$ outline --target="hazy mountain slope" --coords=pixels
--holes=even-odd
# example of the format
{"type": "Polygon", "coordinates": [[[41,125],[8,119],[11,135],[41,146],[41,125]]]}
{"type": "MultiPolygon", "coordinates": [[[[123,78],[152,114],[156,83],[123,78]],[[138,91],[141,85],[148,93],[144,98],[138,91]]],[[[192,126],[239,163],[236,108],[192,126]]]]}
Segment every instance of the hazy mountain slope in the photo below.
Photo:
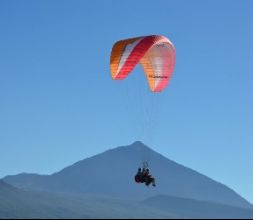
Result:
{"type": "Polygon", "coordinates": [[[28,189],[44,190],[57,192],[103,194],[109,196],[141,200],[156,195],[165,194],[179,197],[188,198],[211,201],[237,206],[246,207],[252,206],[248,202],[231,189],[201,174],[174,162],[155,152],[140,142],[136,142],[129,146],[119,147],[78,162],[50,176],[46,176],[23,174],[15,176],[9,176],[3,179],[7,182],[15,186],[28,189]],[[150,160],[150,168],[157,181],[157,188],[148,188],[143,185],[135,184],[133,180],[137,168],[144,158],[150,160]]]}
{"type": "Polygon", "coordinates": [[[163,211],[166,211],[170,213],[179,214],[184,218],[221,218],[232,219],[230,218],[237,219],[246,219],[244,218],[253,219],[253,209],[249,209],[236,207],[208,202],[189,199],[180,198],[165,196],[159,196],[153,197],[143,201],[143,204],[148,205],[153,208],[154,207],[163,211]]]}
{"type": "MultiPolygon", "coordinates": [[[[83,218],[90,217],[78,211],[78,206],[75,205],[75,209],[73,211],[71,208],[73,203],[70,201],[64,201],[61,197],[53,196],[48,194],[44,194],[28,192],[14,188],[2,182],[0,184],[0,218],[44,218],[59,218],[64,217],[66,218],[74,216],[75,217],[85,217],[83,218]]],[[[82,210],[82,207],[79,207],[80,211],[82,210]]]]}
{"type": "Polygon", "coordinates": [[[48,218],[53,219],[64,218],[80,218],[84,219],[91,218],[112,218],[116,219],[129,218],[145,219],[150,218],[154,219],[163,218],[167,219],[170,218],[253,218],[253,210],[212,203],[180,198],[165,196],[159,196],[153,197],[141,202],[105,197],[91,195],[81,196],[74,196],[43,192],[29,192],[15,188],[1,181],[0,182],[0,219],[7,219],[20,218],[24,219],[29,218],[48,218]]]}
{"type": "Polygon", "coordinates": [[[98,197],[78,197],[48,193],[29,192],[17,189],[6,184],[1,181],[0,184],[0,219],[27,218],[86,218],[151,218],[175,218],[175,215],[170,215],[166,212],[159,210],[134,202],[108,198],[98,197]]]}

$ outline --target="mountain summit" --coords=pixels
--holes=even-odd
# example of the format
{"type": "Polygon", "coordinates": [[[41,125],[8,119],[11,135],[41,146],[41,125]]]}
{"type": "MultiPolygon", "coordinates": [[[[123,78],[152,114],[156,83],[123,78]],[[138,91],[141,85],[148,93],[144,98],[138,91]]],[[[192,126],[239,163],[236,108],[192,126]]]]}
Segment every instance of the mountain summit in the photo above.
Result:
{"type": "Polygon", "coordinates": [[[45,176],[32,174],[22,174],[14,176],[8,176],[4,178],[4,181],[20,188],[30,189],[43,191],[82,194],[87,194],[106,195],[106,196],[140,200],[159,195],[167,195],[185,198],[207,201],[241,207],[252,207],[252,205],[228,187],[209,178],[193,170],[183,166],[171,160],[152,150],[141,142],[137,141],[130,145],[118,147],[78,162],[54,174],[45,176]],[[151,172],[156,179],[157,184],[156,188],[146,186],[142,184],[135,184],[134,178],[137,168],[141,166],[141,161],[149,161],[151,172]]]}

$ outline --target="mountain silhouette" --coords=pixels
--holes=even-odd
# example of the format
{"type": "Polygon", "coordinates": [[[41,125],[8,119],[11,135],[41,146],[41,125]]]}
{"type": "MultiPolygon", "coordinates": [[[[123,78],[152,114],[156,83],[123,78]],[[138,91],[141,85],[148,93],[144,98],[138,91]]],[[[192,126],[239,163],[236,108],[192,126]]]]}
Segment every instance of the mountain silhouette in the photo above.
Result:
{"type": "Polygon", "coordinates": [[[60,219],[64,218],[77,219],[96,219],[100,218],[117,219],[125,218],[132,219],[149,219],[204,218],[223,218],[252,219],[253,215],[253,209],[249,209],[195,200],[175,197],[163,195],[152,197],[142,201],[137,201],[100,196],[82,195],[81,196],[52,193],[47,192],[29,191],[18,189],[5,183],[0,180],[0,219],[15,219],[19,218],[24,219],[39,219],[60,219]]]}
{"type": "Polygon", "coordinates": [[[80,161],[60,171],[51,175],[25,174],[25,173],[17,175],[4,177],[4,181],[19,188],[41,191],[56,192],[78,194],[103,195],[120,198],[140,200],[159,195],[166,195],[218,203],[247,208],[252,208],[252,205],[230,188],[212,179],[193,170],[179,164],[165,157],[149,148],[141,142],[138,141],[128,146],[123,146],[111,149],[102,153],[80,161]],[[156,179],[157,187],[147,187],[142,184],[136,184],[134,181],[134,176],[138,168],[143,160],[148,160],[150,165],[151,172],[156,179]]]}
{"type": "Polygon", "coordinates": [[[242,208],[240,207],[236,207],[209,202],[205,202],[197,200],[181,198],[177,197],[167,196],[162,195],[156,196],[142,201],[142,203],[153,208],[157,208],[158,210],[165,211],[171,214],[179,214],[183,218],[207,219],[205,218],[213,219],[253,219],[253,209],[242,208]]]}
{"type": "Polygon", "coordinates": [[[144,218],[148,219],[161,218],[165,218],[165,219],[178,217],[177,215],[151,207],[141,203],[104,197],[75,196],[44,192],[40,192],[21,190],[7,184],[0,180],[0,219],[54,219],[91,219],[106,218],[110,219],[129,218],[144,218]]]}

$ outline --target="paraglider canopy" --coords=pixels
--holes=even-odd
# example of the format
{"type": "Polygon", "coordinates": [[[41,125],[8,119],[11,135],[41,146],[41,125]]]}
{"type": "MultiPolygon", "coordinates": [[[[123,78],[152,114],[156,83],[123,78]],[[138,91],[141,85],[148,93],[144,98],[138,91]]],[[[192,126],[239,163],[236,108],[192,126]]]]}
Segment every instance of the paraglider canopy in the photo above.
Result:
{"type": "Polygon", "coordinates": [[[170,40],[163,36],[157,35],[151,35],[149,36],[139,37],[122,40],[115,43],[111,51],[110,64],[112,79],[117,80],[121,80],[127,77],[127,76],[135,67],[139,63],[142,65],[148,81],[149,87],[152,92],[161,92],[168,84],[171,78],[174,69],[175,63],[175,49],[173,45],[170,40]]]}

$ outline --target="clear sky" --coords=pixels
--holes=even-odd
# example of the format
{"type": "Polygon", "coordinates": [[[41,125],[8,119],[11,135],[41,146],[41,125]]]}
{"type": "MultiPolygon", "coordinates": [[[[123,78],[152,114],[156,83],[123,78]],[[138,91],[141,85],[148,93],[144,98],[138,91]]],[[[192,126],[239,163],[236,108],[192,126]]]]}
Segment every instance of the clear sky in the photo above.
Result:
{"type": "Polygon", "coordinates": [[[21,172],[51,174],[79,160],[118,146],[130,144],[136,140],[140,140],[165,156],[229,186],[253,203],[253,85],[253,0],[219,0],[151,1],[141,0],[59,1],[55,0],[27,1],[0,0],[0,177],[21,172]],[[176,67],[170,85],[160,94],[153,94],[149,92],[146,79],[139,65],[126,80],[118,82],[111,79],[109,65],[110,54],[113,43],[120,39],[151,34],[158,34],[166,36],[172,41],[176,49],[176,67]]]}

